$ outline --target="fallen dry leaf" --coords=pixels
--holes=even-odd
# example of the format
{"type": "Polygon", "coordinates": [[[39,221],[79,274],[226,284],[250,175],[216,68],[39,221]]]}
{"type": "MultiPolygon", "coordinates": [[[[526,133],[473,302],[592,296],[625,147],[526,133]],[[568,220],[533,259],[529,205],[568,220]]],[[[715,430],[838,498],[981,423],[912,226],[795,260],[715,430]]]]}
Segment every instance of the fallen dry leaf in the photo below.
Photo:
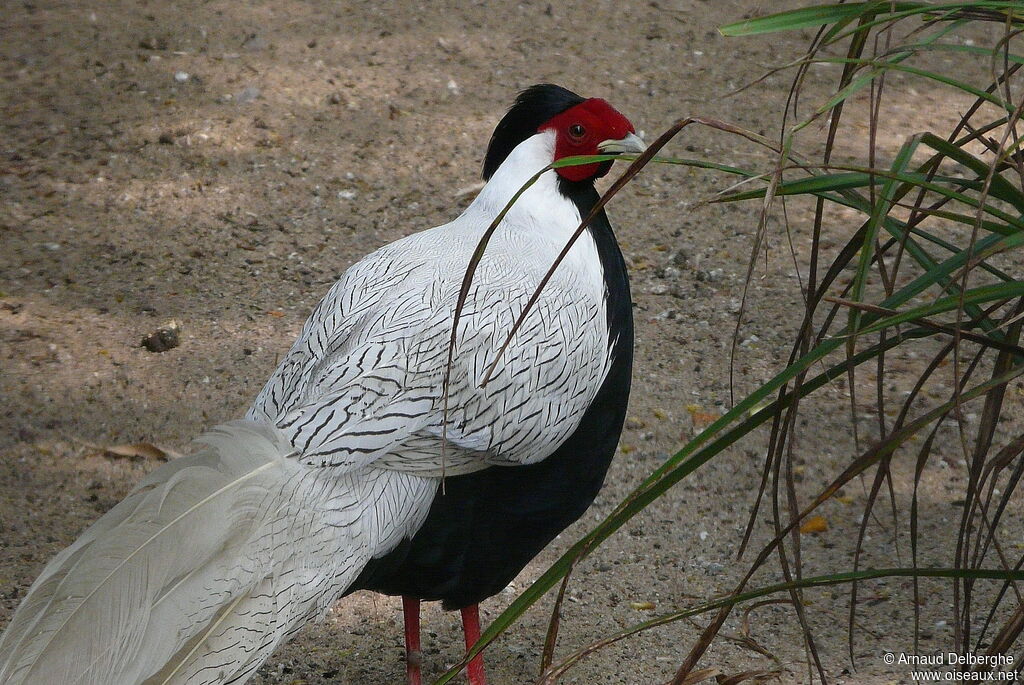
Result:
{"type": "Polygon", "coordinates": [[[704,428],[720,418],[719,414],[711,412],[698,412],[692,415],[693,424],[697,428],[704,428]]]}
{"type": "Polygon", "coordinates": [[[716,682],[720,685],[738,685],[745,682],[766,682],[769,680],[776,680],[780,679],[781,671],[753,670],[733,674],[728,676],[721,674],[716,676],[716,682]]]}
{"type": "Polygon", "coordinates": [[[806,520],[800,527],[800,533],[803,534],[820,533],[828,530],[828,524],[826,519],[823,516],[817,515],[806,520]]]}
{"type": "Polygon", "coordinates": [[[717,678],[717,676],[723,672],[716,668],[706,668],[697,671],[693,671],[681,681],[681,685],[694,685],[713,677],[717,678]]]}
{"type": "Polygon", "coordinates": [[[692,419],[694,428],[701,429],[709,425],[720,418],[720,414],[713,412],[705,412],[699,405],[691,404],[686,406],[686,408],[692,419]]]}
{"type": "Polygon", "coordinates": [[[103,452],[107,455],[135,459],[157,459],[165,461],[177,458],[181,455],[173,450],[158,447],[150,443],[143,442],[110,446],[106,446],[102,448],[103,452]]]}

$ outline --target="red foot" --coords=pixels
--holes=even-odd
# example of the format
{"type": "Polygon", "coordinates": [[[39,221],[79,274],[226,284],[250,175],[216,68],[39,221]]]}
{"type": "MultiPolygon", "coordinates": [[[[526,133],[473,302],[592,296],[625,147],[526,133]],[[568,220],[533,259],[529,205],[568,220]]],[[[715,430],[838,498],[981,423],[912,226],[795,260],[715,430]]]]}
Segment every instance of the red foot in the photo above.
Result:
{"type": "Polygon", "coordinates": [[[422,661],[420,634],[420,600],[415,598],[403,596],[403,609],[405,632],[407,677],[407,685],[422,685],[421,667],[422,661]]]}
{"type": "MultiPolygon", "coordinates": [[[[481,633],[479,615],[479,606],[475,604],[461,610],[466,646],[468,651],[479,639],[481,633]]],[[[471,660],[466,667],[469,685],[486,685],[483,656],[481,652],[471,660]]]]}

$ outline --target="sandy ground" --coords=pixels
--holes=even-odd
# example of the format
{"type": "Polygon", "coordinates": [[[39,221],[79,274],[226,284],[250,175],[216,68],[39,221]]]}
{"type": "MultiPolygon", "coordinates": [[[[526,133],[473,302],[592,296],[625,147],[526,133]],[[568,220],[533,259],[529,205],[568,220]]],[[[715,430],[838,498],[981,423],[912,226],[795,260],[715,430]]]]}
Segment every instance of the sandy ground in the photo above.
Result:
{"type": "MultiPolygon", "coordinates": [[[[112,457],[102,447],[143,441],[181,450],[205,427],[241,415],[328,286],[356,258],[400,236],[450,220],[468,203],[491,129],[519,89],[546,80],[609,100],[652,137],[682,115],[711,115],[767,134],[775,131],[789,76],[774,76],[736,95],[724,97],[769,66],[798,56],[809,33],[754,39],[723,39],[715,26],[785,3],[681,0],[628,3],[310,3],[293,0],[68,3],[34,0],[5,3],[0,18],[0,198],[0,627],[46,561],[127,492],[160,459],[112,457]],[[162,354],[144,350],[139,340],[171,319],[181,326],[181,345],[162,354]]],[[[638,329],[635,386],[628,427],[605,489],[595,506],[483,609],[490,618],[698,428],[701,420],[729,406],[728,351],[758,211],[755,204],[693,208],[692,203],[727,185],[721,176],[683,168],[653,167],[615,201],[610,211],[631,266],[638,329]]],[[[763,435],[724,454],[671,491],[579,567],[565,606],[559,655],[649,616],[731,588],[744,566],[734,555],[759,476],[763,435]]],[[[258,683],[397,683],[403,678],[400,608],[396,599],[363,593],[350,598],[268,661],[258,683]]],[[[894,682],[907,672],[883,666],[882,651],[913,650],[909,582],[866,583],[852,667],[846,647],[846,596],[841,589],[810,594],[808,610],[828,674],[838,682],[894,682]]],[[[800,296],[794,267],[775,223],[771,259],[752,282],[752,309],[737,356],[737,397],[773,375],[787,354],[800,296]]],[[[565,683],[659,683],[670,677],[700,628],[684,622],[644,634],[593,655],[568,674],[565,683]]],[[[842,383],[828,389],[802,429],[798,458],[805,483],[822,484],[854,450],[842,383]]],[[[550,601],[530,613],[487,652],[492,683],[523,683],[535,677],[550,601]]],[[[859,486],[823,509],[831,530],[804,541],[808,573],[844,569],[865,494],[859,486]]],[[[964,476],[952,447],[949,460],[929,467],[922,491],[924,557],[960,518],[954,501],[964,476]]],[[[784,683],[807,680],[806,659],[791,608],[773,604],[751,614],[750,636],[779,659],[784,683]]],[[[672,144],[671,153],[748,166],[766,163],[764,153],[734,138],[694,127],[672,144]]],[[[945,94],[892,78],[890,88],[907,97],[886,116],[894,131],[918,131],[937,123],[945,94]]],[[[435,676],[460,657],[458,618],[431,605],[424,614],[427,673],[435,676]]],[[[925,584],[922,650],[950,647],[948,591],[925,584]]],[[[775,667],[771,660],[735,640],[723,639],[702,662],[728,673],[775,667]]],[[[869,530],[867,565],[897,565],[893,526],[885,519],[869,530]]],[[[911,362],[896,357],[892,391],[906,390],[911,362]]],[[[810,90],[827,87],[837,72],[824,67],[811,73],[810,90]]],[[[863,153],[860,139],[841,141],[841,153],[863,153]]],[[[808,230],[797,224],[796,249],[806,253],[808,230]]],[[[900,138],[882,136],[882,149],[894,150],[900,138]]]]}

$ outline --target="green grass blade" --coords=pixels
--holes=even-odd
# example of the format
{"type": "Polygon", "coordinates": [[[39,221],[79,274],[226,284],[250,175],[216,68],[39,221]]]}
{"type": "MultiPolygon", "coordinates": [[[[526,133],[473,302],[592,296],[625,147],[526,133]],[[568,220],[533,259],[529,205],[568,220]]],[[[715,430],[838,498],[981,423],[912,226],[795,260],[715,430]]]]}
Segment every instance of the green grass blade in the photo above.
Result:
{"type": "Polygon", "coordinates": [[[1017,297],[1024,296],[1024,281],[1013,281],[1006,283],[1002,283],[982,286],[964,291],[963,295],[949,296],[939,299],[934,302],[907,310],[895,315],[883,318],[859,331],[858,335],[872,333],[907,322],[929,317],[949,311],[954,311],[963,303],[977,304],[1012,299],[1017,297]]]}
{"type": "MultiPolygon", "coordinates": [[[[923,133],[922,138],[922,143],[930,147],[946,157],[955,161],[973,172],[978,179],[984,179],[989,175],[991,164],[970,153],[962,147],[954,144],[932,133],[923,133]]],[[[1011,183],[1004,177],[999,174],[993,174],[990,192],[992,196],[1011,204],[1019,214],[1024,214],[1024,193],[1011,183]]]]}
{"type": "MultiPolygon", "coordinates": [[[[949,185],[956,185],[968,190],[981,191],[985,182],[980,179],[966,179],[936,175],[931,177],[922,172],[903,172],[884,169],[867,170],[860,167],[844,167],[850,171],[822,174],[779,184],[774,194],[779,195],[819,194],[829,192],[840,192],[872,185],[882,185],[888,180],[897,180],[909,187],[922,188],[975,209],[979,209],[1003,223],[1009,224],[1013,230],[1024,230],[1024,220],[957,190],[952,189],[949,185]]],[[[765,197],[766,189],[761,188],[732,193],[716,198],[714,202],[735,202],[765,197]]],[[[998,188],[989,193],[994,197],[1009,201],[1013,196],[997,197],[997,192],[1003,195],[1003,188],[998,188]]],[[[867,203],[866,199],[858,197],[858,205],[867,203]]],[[[871,210],[864,212],[870,216],[871,210]]]]}
{"type": "MultiPolygon", "coordinates": [[[[862,301],[865,287],[873,262],[875,245],[880,226],[891,211],[895,197],[896,179],[891,177],[884,181],[870,213],[851,290],[850,299],[858,302],[862,301]]],[[[904,171],[909,164],[920,142],[920,136],[914,136],[901,147],[891,167],[892,172],[897,175],[904,171]]],[[[848,330],[857,331],[862,311],[852,307],[848,314],[848,330]]],[[[856,337],[850,336],[849,341],[849,351],[852,355],[856,337]]]]}
{"type": "MultiPolygon", "coordinates": [[[[831,109],[840,102],[844,101],[861,90],[872,81],[889,71],[897,71],[917,76],[949,86],[958,91],[965,92],[990,103],[1008,112],[1013,112],[1013,107],[1002,100],[999,96],[976,87],[967,82],[950,77],[940,73],[891,61],[880,61],[876,59],[854,59],[837,57],[815,59],[812,63],[849,63],[873,67],[867,74],[860,76],[835,94],[823,105],[818,108],[815,114],[817,116],[831,109]]],[[[796,128],[801,128],[815,118],[813,117],[796,128]]],[[[910,56],[907,52],[903,57],[910,56]]]]}
{"type": "Polygon", "coordinates": [[[897,2],[875,2],[817,5],[778,13],[728,24],[719,28],[722,35],[729,37],[738,37],[815,27],[851,19],[870,14],[920,10],[930,6],[923,3],[897,2]]]}
{"type": "Polygon", "coordinates": [[[911,51],[932,52],[953,52],[976,56],[991,57],[996,54],[1001,59],[1006,59],[1009,63],[1024,64],[1024,56],[994,48],[989,48],[973,45],[961,45],[945,43],[930,43],[922,42],[906,44],[899,48],[911,51]]]}
{"type": "MultiPolygon", "coordinates": [[[[814,27],[839,22],[845,22],[862,17],[880,17],[858,27],[856,31],[867,31],[879,24],[916,15],[929,15],[941,19],[967,7],[1021,13],[1020,3],[1008,0],[985,2],[962,2],[937,4],[914,2],[891,2],[884,0],[870,2],[818,5],[773,14],[731,23],[719,28],[721,34],[728,37],[736,37],[756,35],[814,27]]],[[[846,35],[838,35],[831,40],[841,40],[846,35]]]]}

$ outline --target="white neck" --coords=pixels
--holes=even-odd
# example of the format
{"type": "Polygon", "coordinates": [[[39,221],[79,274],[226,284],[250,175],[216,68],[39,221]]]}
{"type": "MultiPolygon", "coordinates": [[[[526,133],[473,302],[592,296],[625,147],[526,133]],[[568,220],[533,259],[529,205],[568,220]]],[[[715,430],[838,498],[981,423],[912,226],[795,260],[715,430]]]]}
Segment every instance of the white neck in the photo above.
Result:
{"type": "MultiPolygon", "coordinates": [[[[530,179],[554,159],[555,135],[553,131],[546,131],[534,135],[520,143],[508,156],[494,173],[472,204],[470,208],[491,217],[496,216],[520,189],[530,179]]],[[[542,219],[546,222],[551,222],[553,205],[562,205],[575,211],[575,205],[558,191],[558,177],[555,171],[548,170],[516,201],[505,219],[513,223],[524,222],[530,223],[542,219]]]]}
{"type": "MultiPolygon", "coordinates": [[[[559,191],[557,172],[548,169],[517,200],[505,216],[502,225],[492,239],[490,250],[502,251],[523,263],[534,262],[540,273],[544,273],[579,226],[582,217],[575,203],[559,191]]],[[[534,135],[520,143],[507,157],[459,220],[475,234],[489,225],[526,182],[553,160],[556,135],[551,130],[534,135]]],[[[560,269],[560,274],[577,281],[577,286],[591,292],[602,302],[605,296],[603,269],[592,234],[588,230],[577,239],[560,269]]]]}

